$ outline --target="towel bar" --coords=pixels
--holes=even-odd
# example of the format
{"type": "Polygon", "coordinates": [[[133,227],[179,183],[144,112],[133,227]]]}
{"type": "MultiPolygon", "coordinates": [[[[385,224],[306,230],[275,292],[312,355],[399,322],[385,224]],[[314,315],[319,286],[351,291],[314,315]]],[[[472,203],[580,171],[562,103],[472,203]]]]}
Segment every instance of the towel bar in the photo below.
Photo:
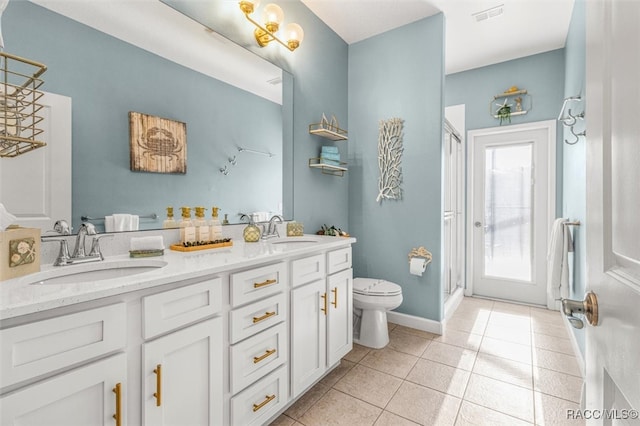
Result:
{"type": "MultiPolygon", "coordinates": [[[[95,217],[81,216],[81,221],[84,222],[92,220],[105,220],[105,217],[95,217]]],[[[158,215],[154,213],[147,215],[140,215],[139,218],[142,219],[149,219],[156,220],[158,219],[158,215]]]]}

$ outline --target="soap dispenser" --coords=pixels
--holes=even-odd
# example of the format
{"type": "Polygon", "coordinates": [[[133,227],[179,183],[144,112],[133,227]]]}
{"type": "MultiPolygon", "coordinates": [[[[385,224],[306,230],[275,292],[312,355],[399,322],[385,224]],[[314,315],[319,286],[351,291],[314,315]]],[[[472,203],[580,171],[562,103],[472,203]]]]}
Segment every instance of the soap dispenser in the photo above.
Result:
{"type": "Polygon", "coordinates": [[[173,228],[177,228],[178,226],[177,222],[174,219],[173,207],[167,207],[167,219],[164,220],[163,224],[163,228],[166,229],[173,228]]]}
{"type": "Polygon", "coordinates": [[[211,235],[210,228],[205,218],[205,207],[195,207],[195,215],[196,217],[193,223],[196,229],[196,242],[208,242],[212,240],[211,235]]]}
{"type": "Polygon", "coordinates": [[[215,241],[222,239],[222,226],[219,219],[218,214],[219,207],[214,206],[212,209],[212,218],[209,223],[211,239],[215,241]]]}
{"type": "Polygon", "coordinates": [[[193,244],[196,240],[196,231],[192,221],[191,220],[191,207],[181,207],[182,213],[182,219],[179,223],[181,239],[181,244],[193,244]]]}
{"type": "Polygon", "coordinates": [[[258,242],[260,238],[261,234],[259,227],[255,225],[252,215],[243,215],[249,219],[249,224],[244,228],[243,235],[245,242],[258,242]]]}

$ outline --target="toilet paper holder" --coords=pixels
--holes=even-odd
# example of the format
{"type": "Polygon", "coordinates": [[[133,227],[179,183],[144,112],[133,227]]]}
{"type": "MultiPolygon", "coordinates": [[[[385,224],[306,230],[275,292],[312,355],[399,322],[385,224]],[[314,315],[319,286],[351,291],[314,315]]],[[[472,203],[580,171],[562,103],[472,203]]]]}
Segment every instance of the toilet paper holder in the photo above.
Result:
{"type": "Polygon", "coordinates": [[[422,258],[426,259],[425,260],[425,268],[432,260],[432,255],[425,247],[421,246],[418,248],[414,248],[409,252],[408,257],[408,262],[411,263],[411,259],[415,257],[422,258]]]}

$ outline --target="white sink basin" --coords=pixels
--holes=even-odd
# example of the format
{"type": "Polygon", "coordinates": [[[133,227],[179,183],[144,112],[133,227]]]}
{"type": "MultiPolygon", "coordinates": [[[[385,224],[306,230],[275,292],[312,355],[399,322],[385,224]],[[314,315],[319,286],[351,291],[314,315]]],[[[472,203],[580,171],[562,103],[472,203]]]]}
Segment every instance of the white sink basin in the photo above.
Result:
{"type": "Polygon", "coordinates": [[[56,267],[52,269],[23,277],[28,284],[39,285],[55,284],[57,285],[99,281],[130,276],[156,270],[167,265],[166,261],[143,259],[139,260],[104,261],[74,265],[56,267]]]}
{"type": "Polygon", "coordinates": [[[289,237],[275,238],[267,241],[271,244],[290,244],[311,243],[316,243],[320,241],[318,239],[311,237],[303,236],[301,237],[289,237]]]}

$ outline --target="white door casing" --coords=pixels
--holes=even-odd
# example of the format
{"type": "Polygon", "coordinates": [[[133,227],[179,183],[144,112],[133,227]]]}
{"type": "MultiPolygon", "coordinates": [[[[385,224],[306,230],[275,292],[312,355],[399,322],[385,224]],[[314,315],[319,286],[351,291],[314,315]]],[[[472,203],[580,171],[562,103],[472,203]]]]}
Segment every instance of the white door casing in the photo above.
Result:
{"type": "Polygon", "coordinates": [[[640,169],[638,165],[640,157],[640,121],[637,117],[639,93],[638,75],[640,75],[640,29],[637,24],[640,19],[640,3],[633,1],[592,0],[586,3],[587,21],[586,86],[587,102],[586,115],[587,133],[586,142],[587,162],[587,204],[586,227],[587,249],[587,289],[595,293],[598,300],[599,321],[596,327],[588,326],[586,332],[586,411],[589,424],[639,424],[637,417],[640,406],[640,370],[637,365],[640,354],[640,217],[640,169]]]}
{"type": "Polygon", "coordinates": [[[17,224],[26,227],[40,228],[42,233],[52,229],[56,220],[63,219],[71,224],[72,203],[72,101],[69,97],[46,92],[39,102],[45,106],[39,112],[44,118],[40,125],[44,131],[39,137],[48,145],[17,157],[0,159],[0,201],[8,211],[18,218],[17,224]]]}
{"type": "MultiPolygon", "coordinates": [[[[555,214],[555,196],[556,192],[555,173],[556,129],[555,119],[539,122],[469,131],[468,135],[470,143],[469,170],[467,181],[468,206],[467,225],[468,244],[467,249],[467,286],[466,295],[478,295],[540,305],[546,305],[547,240],[555,214]],[[491,235],[488,231],[496,230],[499,222],[495,219],[486,224],[485,195],[489,194],[489,189],[485,190],[490,182],[486,177],[486,168],[489,163],[487,152],[504,163],[507,156],[521,159],[523,168],[519,190],[524,197],[522,206],[530,210],[530,216],[519,229],[529,230],[528,244],[521,255],[522,259],[530,258],[530,262],[523,259],[523,264],[531,269],[513,267],[510,262],[498,262],[499,256],[485,258],[485,252],[500,245],[496,243],[486,248],[485,236],[491,235]],[[505,269],[505,273],[490,271],[492,264],[497,271],[505,269]]],[[[505,171],[501,170],[493,171],[493,165],[491,172],[497,175],[505,171]]],[[[507,175],[507,183],[512,179],[507,175]]]]}

